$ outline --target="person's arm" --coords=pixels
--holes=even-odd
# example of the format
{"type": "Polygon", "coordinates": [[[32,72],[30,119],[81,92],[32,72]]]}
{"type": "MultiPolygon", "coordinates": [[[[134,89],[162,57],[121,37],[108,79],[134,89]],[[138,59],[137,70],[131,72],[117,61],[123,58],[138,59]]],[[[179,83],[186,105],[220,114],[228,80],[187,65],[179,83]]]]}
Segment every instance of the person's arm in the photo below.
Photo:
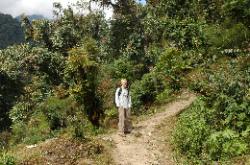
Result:
{"type": "Polygon", "coordinates": [[[119,97],[118,94],[120,89],[118,87],[115,93],[115,103],[118,108],[120,105],[119,97]]]}
{"type": "Polygon", "coordinates": [[[131,108],[132,106],[131,95],[129,93],[129,100],[128,107],[131,108]]]}

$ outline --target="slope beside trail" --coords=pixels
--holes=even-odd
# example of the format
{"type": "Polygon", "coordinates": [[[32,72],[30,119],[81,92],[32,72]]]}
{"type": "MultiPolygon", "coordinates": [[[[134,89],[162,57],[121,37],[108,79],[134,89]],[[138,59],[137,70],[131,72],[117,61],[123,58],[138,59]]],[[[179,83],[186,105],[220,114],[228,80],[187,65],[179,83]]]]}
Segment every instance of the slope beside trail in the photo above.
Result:
{"type": "MultiPolygon", "coordinates": [[[[171,135],[163,135],[163,137],[158,136],[161,130],[157,128],[166,120],[178,114],[183,110],[187,108],[195,100],[196,96],[192,94],[185,92],[187,93],[182,93],[180,97],[176,100],[164,106],[164,111],[156,114],[143,121],[141,121],[136,124],[134,124],[132,132],[125,137],[121,137],[116,133],[110,135],[110,137],[114,143],[114,148],[112,152],[113,158],[116,165],[170,165],[175,164],[172,156],[171,149],[165,149],[163,153],[160,149],[162,146],[162,142],[164,142],[164,137],[171,135]]],[[[171,125],[171,120],[168,124],[171,125]]],[[[163,127],[169,127],[167,125],[163,127]]],[[[169,132],[166,134],[170,134],[170,130],[169,132]]]]}

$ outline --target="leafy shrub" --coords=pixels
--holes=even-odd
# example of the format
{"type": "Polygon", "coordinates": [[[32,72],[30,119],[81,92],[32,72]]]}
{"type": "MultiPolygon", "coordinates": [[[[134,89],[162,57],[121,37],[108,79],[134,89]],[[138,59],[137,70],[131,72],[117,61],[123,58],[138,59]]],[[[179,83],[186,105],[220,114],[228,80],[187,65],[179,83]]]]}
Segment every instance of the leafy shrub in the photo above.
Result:
{"type": "Polygon", "coordinates": [[[23,122],[17,122],[13,124],[12,124],[11,128],[12,130],[12,134],[11,138],[10,143],[14,144],[18,143],[23,142],[25,137],[26,137],[27,133],[26,135],[27,131],[27,125],[23,122]]]}
{"type": "Polygon", "coordinates": [[[109,109],[113,107],[114,105],[114,95],[116,88],[118,84],[116,83],[119,82],[115,79],[113,79],[112,80],[111,75],[107,74],[108,70],[103,68],[101,72],[102,72],[102,76],[99,77],[101,77],[99,81],[100,82],[97,89],[98,92],[103,101],[103,109],[109,109]]]}
{"type": "Polygon", "coordinates": [[[169,84],[170,88],[174,90],[174,91],[178,90],[183,86],[184,86],[182,79],[182,77],[192,69],[195,68],[204,63],[205,57],[198,51],[182,51],[176,48],[166,48],[161,54],[159,57],[158,61],[155,68],[156,72],[163,74],[168,78],[166,80],[169,84]]]}
{"type": "Polygon", "coordinates": [[[191,18],[181,19],[183,20],[165,18],[162,22],[163,25],[164,23],[163,39],[168,40],[171,45],[175,47],[187,49],[192,48],[197,49],[205,45],[204,33],[203,30],[206,25],[203,21],[195,21],[195,20],[191,18]]]}
{"type": "Polygon", "coordinates": [[[146,50],[145,55],[146,60],[145,58],[145,60],[147,64],[147,66],[154,66],[159,58],[159,56],[162,52],[163,50],[160,46],[160,45],[155,44],[151,44],[146,50]]]}
{"type": "Polygon", "coordinates": [[[86,134],[96,133],[100,130],[95,130],[93,126],[89,123],[82,107],[74,101],[74,99],[70,97],[61,99],[54,97],[48,97],[45,101],[37,105],[33,109],[33,113],[25,120],[15,120],[12,126],[12,132],[11,143],[13,144],[20,143],[24,143],[33,144],[59,134],[65,135],[71,138],[84,138],[86,134]]]}
{"type": "Polygon", "coordinates": [[[43,114],[40,112],[33,114],[29,122],[28,121],[27,133],[25,138],[24,141],[26,143],[34,144],[40,141],[42,141],[53,136],[49,125],[47,121],[47,117],[43,114]]]}
{"type": "MultiPolygon", "coordinates": [[[[67,63],[65,71],[65,80],[69,86],[70,95],[76,100],[76,102],[83,106],[84,111],[93,125],[99,126],[99,120],[103,112],[102,109],[102,101],[97,92],[98,82],[99,84],[97,77],[99,72],[99,68],[97,63],[93,59],[96,54],[98,50],[92,51],[94,50],[90,50],[85,46],[73,49],[68,53],[70,54],[67,63]],[[95,54],[90,54],[94,52],[95,54]]],[[[91,46],[94,48],[96,46],[91,46]]]]}
{"type": "Polygon", "coordinates": [[[50,97],[38,107],[38,111],[41,111],[46,117],[48,123],[51,130],[54,131],[60,130],[62,132],[66,132],[64,133],[69,134],[70,137],[77,138],[84,138],[85,125],[87,124],[85,120],[86,120],[86,117],[83,112],[84,112],[82,108],[78,105],[76,103],[73,99],[73,98],[69,97],[64,99],[60,99],[55,97],[50,97]]]}
{"type": "Polygon", "coordinates": [[[225,13],[225,15],[237,22],[242,22],[246,24],[246,25],[250,25],[250,20],[249,7],[249,1],[238,1],[228,0],[227,2],[226,0],[223,6],[223,10],[225,13]]]}
{"type": "Polygon", "coordinates": [[[105,116],[109,118],[116,118],[118,116],[118,112],[117,108],[113,107],[115,108],[111,108],[110,110],[105,111],[105,116]]]}
{"type": "MultiPolygon", "coordinates": [[[[233,58],[224,58],[216,64],[212,65],[208,69],[200,70],[203,71],[198,73],[202,75],[197,77],[199,78],[193,80],[198,84],[199,92],[206,96],[202,99],[202,103],[199,108],[195,109],[195,104],[190,108],[184,114],[180,116],[174,136],[176,146],[181,152],[197,159],[218,160],[228,159],[232,157],[238,156],[249,152],[249,146],[247,142],[249,141],[249,133],[250,115],[249,117],[250,102],[247,96],[250,83],[250,76],[248,70],[250,65],[243,62],[241,62],[243,57],[235,59],[233,58]],[[202,130],[203,126],[209,128],[209,131],[202,130]],[[202,140],[197,140],[196,132],[202,140]],[[189,123],[197,122],[193,125],[189,123]],[[199,129],[195,127],[199,125],[199,129]]],[[[248,57],[244,56],[245,61],[248,57]]]]}
{"type": "Polygon", "coordinates": [[[12,121],[13,123],[21,121],[28,122],[33,113],[36,111],[36,106],[40,104],[42,102],[50,95],[51,95],[52,90],[50,85],[46,83],[46,76],[39,76],[41,77],[36,76],[32,76],[31,81],[32,79],[33,83],[28,83],[24,88],[23,93],[16,103],[12,108],[9,113],[9,117],[12,121]]]}
{"type": "Polygon", "coordinates": [[[12,109],[9,114],[9,116],[14,123],[16,122],[23,121],[27,121],[32,113],[33,113],[32,110],[32,105],[28,102],[20,102],[16,104],[12,109]]]}
{"type": "Polygon", "coordinates": [[[225,49],[239,48],[240,47],[245,46],[245,44],[249,37],[250,33],[249,29],[247,27],[240,23],[232,25],[229,26],[231,27],[224,27],[221,25],[215,25],[207,27],[204,29],[204,33],[206,40],[206,41],[209,46],[225,49]]]}
{"type": "Polygon", "coordinates": [[[132,101],[133,107],[137,108],[137,109],[141,107],[143,105],[147,105],[153,103],[153,101],[155,101],[157,94],[161,92],[163,90],[164,86],[163,82],[162,81],[162,77],[156,73],[152,73],[154,72],[146,74],[145,74],[140,81],[136,81],[132,84],[131,89],[132,101]]]}
{"type": "Polygon", "coordinates": [[[24,45],[13,46],[6,49],[0,52],[1,70],[0,76],[1,82],[1,88],[0,95],[5,97],[4,98],[0,97],[1,101],[1,112],[5,112],[5,115],[0,117],[5,121],[6,128],[10,126],[7,113],[11,110],[10,115],[13,121],[20,120],[26,120],[32,112],[34,106],[39,102],[43,101],[51,92],[52,85],[57,84],[61,81],[61,72],[64,67],[64,58],[61,54],[50,52],[46,49],[39,47],[33,47],[29,44],[22,44],[24,45]]]}
{"type": "Polygon", "coordinates": [[[125,58],[121,58],[115,61],[114,62],[112,69],[112,71],[111,71],[114,78],[123,78],[123,77],[131,80],[133,76],[133,67],[132,62],[125,58]]]}
{"type": "MultiPolygon", "coordinates": [[[[219,126],[215,124],[220,124],[218,121],[217,114],[217,110],[215,109],[208,108],[203,98],[202,100],[198,100],[185,112],[181,115],[176,127],[176,129],[173,135],[173,141],[175,145],[181,153],[186,155],[191,158],[207,159],[207,157],[212,160],[227,159],[232,157],[241,155],[247,152],[249,147],[247,143],[245,138],[243,137],[237,132],[233,130],[225,129],[222,131],[214,131],[219,126]]],[[[247,131],[244,132],[246,133],[248,137],[247,131]]]]}
{"type": "Polygon", "coordinates": [[[12,132],[11,143],[14,144],[23,142],[29,144],[34,144],[40,141],[42,141],[52,136],[50,128],[45,115],[40,112],[38,112],[33,114],[28,122],[29,123],[22,122],[24,121],[15,122],[12,126],[12,132]]]}
{"type": "Polygon", "coordinates": [[[67,117],[67,113],[70,109],[73,101],[69,98],[63,99],[59,99],[55,97],[50,97],[38,107],[43,112],[46,117],[51,129],[53,130],[62,128],[66,126],[67,117]]]}
{"type": "Polygon", "coordinates": [[[169,87],[171,86],[164,85],[166,86],[164,90],[161,92],[157,94],[156,98],[156,102],[159,103],[163,103],[170,98],[172,93],[173,93],[173,90],[169,87]]]}
{"type": "Polygon", "coordinates": [[[103,123],[105,127],[110,128],[115,128],[117,127],[118,119],[118,115],[119,117],[118,113],[118,109],[116,107],[112,107],[112,108],[106,110],[105,113],[105,117],[103,123]]]}
{"type": "Polygon", "coordinates": [[[245,153],[248,149],[248,144],[241,137],[240,138],[238,133],[234,131],[229,129],[225,129],[225,130],[213,133],[210,135],[206,142],[206,146],[208,154],[213,160],[217,160],[221,158],[229,158],[241,155],[245,153]]]}
{"type": "Polygon", "coordinates": [[[214,106],[217,110],[218,115],[217,120],[222,120],[220,126],[222,127],[226,126],[236,131],[240,132],[245,130],[250,123],[250,115],[249,110],[250,106],[250,102],[244,99],[242,100],[243,102],[242,103],[238,103],[237,100],[231,97],[229,97],[225,95],[221,95],[220,97],[219,95],[214,105],[214,106]],[[219,114],[220,112],[220,116],[219,114]]]}
{"type": "Polygon", "coordinates": [[[191,158],[197,158],[201,157],[204,149],[204,141],[206,141],[207,137],[210,133],[211,129],[209,125],[208,124],[208,119],[207,119],[210,114],[210,110],[204,107],[205,102],[201,99],[197,99],[190,108],[183,113],[180,117],[173,135],[173,142],[174,144],[182,154],[184,154],[191,158]]]}
{"type": "Polygon", "coordinates": [[[4,152],[4,153],[1,154],[0,157],[1,155],[0,160],[0,164],[3,165],[15,165],[16,164],[15,161],[16,161],[14,157],[4,152]]]}
{"type": "Polygon", "coordinates": [[[68,131],[70,137],[75,138],[80,138],[80,139],[85,137],[85,132],[83,131],[86,131],[87,132],[85,128],[88,123],[85,121],[84,114],[82,113],[83,112],[78,110],[78,111],[71,114],[67,117],[68,125],[67,127],[68,131]]]}

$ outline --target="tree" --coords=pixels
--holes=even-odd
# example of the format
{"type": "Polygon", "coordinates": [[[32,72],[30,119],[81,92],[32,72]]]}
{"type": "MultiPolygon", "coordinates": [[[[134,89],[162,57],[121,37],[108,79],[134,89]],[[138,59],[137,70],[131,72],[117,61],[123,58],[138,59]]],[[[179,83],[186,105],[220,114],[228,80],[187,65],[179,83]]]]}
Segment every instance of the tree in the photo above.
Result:
{"type": "Polygon", "coordinates": [[[89,40],[89,43],[85,43],[84,47],[74,48],[69,52],[69,56],[67,62],[65,72],[65,79],[69,87],[70,93],[75,99],[83,108],[89,120],[94,126],[99,126],[99,120],[102,114],[103,114],[101,106],[101,100],[97,92],[97,87],[98,83],[97,79],[98,73],[98,65],[94,60],[98,54],[98,51],[94,45],[96,43],[92,40],[89,40]]]}
{"type": "Polygon", "coordinates": [[[8,113],[10,109],[14,104],[17,98],[18,97],[19,97],[22,92],[22,88],[23,84],[20,81],[20,80],[10,77],[5,71],[1,70],[0,71],[0,131],[2,131],[6,129],[8,129],[11,124],[11,120],[9,118],[8,113]]]}
{"type": "Polygon", "coordinates": [[[224,13],[225,11],[225,16],[227,16],[233,20],[237,22],[241,22],[249,26],[250,24],[250,0],[228,0],[224,3],[223,8],[224,13]]]}
{"type": "Polygon", "coordinates": [[[24,35],[22,29],[20,25],[20,22],[12,17],[12,16],[0,13],[0,49],[5,48],[10,45],[17,44],[24,42],[24,35]]]}

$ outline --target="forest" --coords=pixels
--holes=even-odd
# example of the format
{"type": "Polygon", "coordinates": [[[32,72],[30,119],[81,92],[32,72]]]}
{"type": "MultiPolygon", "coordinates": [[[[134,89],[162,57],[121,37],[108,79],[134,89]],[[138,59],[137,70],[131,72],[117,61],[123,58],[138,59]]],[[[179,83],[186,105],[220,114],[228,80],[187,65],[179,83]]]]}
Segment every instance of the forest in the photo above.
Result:
{"type": "MultiPolygon", "coordinates": [[[[0,164],[23,164],[8,151],[21,144],[29,145],[38,143],[56,137],[64,137],[81,140],[91,136],[97,136],[110,129],[112,121],[117,118],[117,110],[114,103],[114,93],[121,78],[128,78],[133,104],[132,114],[137,117],[147,113],[153,107],[164,103],[184,89],[197,94],[197,98],[191,106],[178,116],[177,123],[172,135],[172,142],[175,151],[179,157],[185,159],[188,164],[211,164],[215,162],[228,162],[236,160],[250,161],[250,105],[250,0],[201,0],[197,1],[185,0],[147,0],[145,5],[141,4],[134,0],[118,0],[114,3],[110,0],[91,0],[104,8],[113,7],[113,19],[106,19],[103,10],[92,10],[88,3],[81,3],[63,8],[60,3],[54,3],[53,11],[55,19],[37,19],[30,21],[25,15],[21,19],[21,24],[25,38],[25,42],[4,48],[7,42],[2,39],[1,35],[8,35],[0,25],[0,48],[0,67],[0,164]],[[89,10],[87,15],[80,14],[83,8],[89,10]]],[[[20,38],[21,32],[9,32],[17,38],[20,38]]],[[[7,26],[8,31],[13,29],[7,26]]],[[[19,26],[14,23],[13,27],[19,26]]]]}
{"type": "Polygon", "coordinates": [[[21,25],[19,21],[15,19],[10,15],[0,13],[0,49],[6,48],[7,46],[15,44],[19,44],[23,42],[24,42],[24,35],[22,30],[21,25]]]}

